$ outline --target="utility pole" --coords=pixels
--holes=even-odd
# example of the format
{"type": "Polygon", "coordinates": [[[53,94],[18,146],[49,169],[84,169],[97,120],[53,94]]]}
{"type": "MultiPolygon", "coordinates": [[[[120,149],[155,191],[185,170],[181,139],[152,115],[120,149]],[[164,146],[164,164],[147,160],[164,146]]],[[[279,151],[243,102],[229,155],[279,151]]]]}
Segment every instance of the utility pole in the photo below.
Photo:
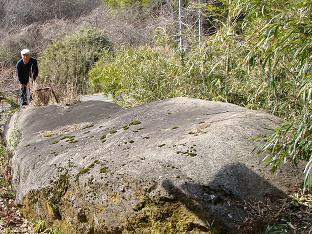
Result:
{"type": "Polygon", "coordinates": [[[183,45],[182,30],[182,3],[183,5],[182,1],[184,0],[180,0],[178,1],[179,7],[179,14],[178,18],[179,22],[179,49],[182,50],[183,50],[183,45]]]}
{"type": "Polygon", "coordinates": [[[197,0],[199,1],[198,14],[198,41],[199,45],[201,44],[202,32],[202,19],[201,4],[201,0],[197,0]]]}

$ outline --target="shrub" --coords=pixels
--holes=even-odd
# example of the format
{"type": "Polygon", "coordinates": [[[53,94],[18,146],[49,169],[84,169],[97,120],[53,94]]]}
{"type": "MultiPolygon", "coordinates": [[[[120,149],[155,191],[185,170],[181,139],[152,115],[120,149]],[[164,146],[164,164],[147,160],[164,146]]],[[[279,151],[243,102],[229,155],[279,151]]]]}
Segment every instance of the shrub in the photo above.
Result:
{"type": "MultiPolygon", "coordinates": [[[[246,43],[238,41],[236,37],[226,35],[224,31],[230,30],[232,28],[225,28],[214,35],[210,37],[207,42],[201,46],[191,46],[187,52],[181,54],[171,47],[171,43],[169,40],[169,46],[157,47],[141,47],[138,49],[124,49],[117,51],[115,55],[105,56],[96,64],[89,74],[89,77],[94,87],[106,93],[112,93],[115,98],[122,96],[125,104],[130,106],[155,100],[179,96],[185,96],[220,101],[225,101],[255,109],[266,109],[273,112],[279,104],[284,102],[289,103],[293,95],[288,96],[284,94],[288,86],[278,83],[281,87],[276,93],[278,97],[272,101],[269,85],[257,76],[258,71],[256,68],[248,74],[248,70],[249,64],[243,61],[247,52],[246,43]]],[[[295,89],[292,93],[296,94],[295,89]]]]}
{"type": "Polygon", "coordinates": [[[100,54],[105,50],[111,50],[111,45],[104,34],[92,28],[87,28],[70,35],[66,36],[52,43],[45,49],[40,57],[40,72],[43,83],[57,88],[59,95],[74,90],[79,94],[88,92],[89,88],[87,80],[87,73],[98,59],[100,54]]]}
{"type": "MultiPolygon", "coordinates": [[[[5,147],[1,141],[0,143],[0,168],[3,169],[2,166],[3,168],[3,164],[7,157],[7,152],[5,147]]],[[[1,132],[0,132],[1,134],[3,133],[1,132]]]]}
{"type": "Polygon", "coordinates": [[[13,129],[12,129],[10,134],[9,136],[8,143],[7,141],[8,148],[10,151],[14,151],[20,142],[21,142],[22,138],[22,131],[20,129],[16,128],[15,128],[13,129]]]}
{"type": "Polygon", "coordinates": [[[116,56],[103,57],[89,73],[89,77],[94,88],[101,90],[106,93],[112,93],[116,99],[123,97],[123,104],[130,106],[159,99],[161,98],[174,96],[173,93],[175,90],[175,81],[181,72],[182,67],[175,60],[179,59],[168,51],[167,57],[162,56],[161,52],[148,47],[142,47],[138,49],[128,48],[130,49],[124,48],[116,52],[116,56]]]}
{"type": "Polygon", "coordinates": [[[0,64],[6,66],[16,64],[18,60],[19,48],[18,50],[15,46],[15,49],[11,48],[10,49],[7,45],[5,46],[0,47],[0,64]]]}
{"type": "Polygon", "coordinates": [[[312,94],[312,81],[311,62],[312,56],[309,52],[312,47],[312,31],[311,16],[312,6],[309,2],[304,0],[298,1],[289,1],[278,6],[275,2],[266,2],[266,12],[269,16],[270,21],[252,22],[254,27],[256,26],[261,29],[250,35],[251,41],[251,49],[247,57],[255,62],[254,66],[262,67],[262,71],[263,77],[269,85],[271,96],[271,100],[275,100],[276,109],[280,109],[276,114],[285,117],[286,121],[283,125],[276,129],[274,134],[270,137],[264,149],[268,150],[268,154],[265,159],[272,167],[274,172],[284,162],[291,161],[297,164],[301,160],[308,161],[305,170],[306,175],[305,180],[305,187],[309,189],[312,187],[312,146],[311,142],[312,136],[312,110],[311,106],[312,94]],[[281,98],[287,96],[286,102],[278,101],[281,98]]]}

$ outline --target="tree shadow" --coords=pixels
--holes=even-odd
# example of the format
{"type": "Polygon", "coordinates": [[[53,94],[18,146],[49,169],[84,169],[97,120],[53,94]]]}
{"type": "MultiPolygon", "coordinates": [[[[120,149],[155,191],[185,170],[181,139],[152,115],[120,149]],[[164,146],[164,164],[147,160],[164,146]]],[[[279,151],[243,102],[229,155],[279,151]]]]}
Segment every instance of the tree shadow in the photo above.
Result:
{"type": "Polygon", "coordinates": [[[265,205],[269,206],[278,201],[287,197],[287,195],[241,163],[236,163],[228,166],[219,171],[212,181],[207,185],[191,182],[185,182],[182,184],[175,183],[168,179],[164,180],[162,183],[163,188],[166,190],[172,200],[181,202],[187,209],[193,213],[208,227],[212,225],[220,233],[254,233],[260,230],[268,222],[270,214],[265,214],[266,210],[271,212],[275,208],[266,209],[265,205]]]}

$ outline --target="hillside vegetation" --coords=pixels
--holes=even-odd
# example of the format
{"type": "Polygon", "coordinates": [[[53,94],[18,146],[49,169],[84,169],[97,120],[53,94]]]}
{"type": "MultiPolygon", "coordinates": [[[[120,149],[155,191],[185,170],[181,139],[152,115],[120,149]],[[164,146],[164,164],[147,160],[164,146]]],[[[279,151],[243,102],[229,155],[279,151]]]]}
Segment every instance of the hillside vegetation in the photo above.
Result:
{"type": "MultiPolygon", "coordinates": [[[[248,1],[230,0],[228,1],[219,1],[219,4],[207,4],[200,6],[206,17],[212,16],[211,27],[217,28],[217,32],[204,38],[200,44],[196,39],[196,31],[185,30],[184,39],[188,43],[184,48],[178,49],[173,35],[167,32],[165,28],[158,28],[154,44],[150,46],[142,46],[138,48],[123,48],[110,55],[106,53],[90,72],[89,76],[93,87],[106,93],[112,93],[118,102],[127,106],[131,106],[169,97],[184,96],[228,102],[254,109],[262,109],[285,119],[284,125],[278,128],[263,148],[269,153],[265,160],[275,171],[278,166],[287,161],[297,163],[301,160],[308,161],[305,170],[306,175],[305,184],[308,189],[311,185],[312,151],[312,107],[311,98],[312,92],[311,63],[312,33],[311,2],[302,0],[276,1],[248,1]]],[[[194,7],[190,3],[189,8],[194,7]]]]}
{"type": "MultiPolygon", "coordinates": [[[[209,100],[228,102],[256,110],[262,110],[281,117],[284,121],[266,141],[263,150],[266,154],[265,162],[275,171],[282,163],[289,162],[297,164],[302,160],[306,162],[305,167],[304,193],[311,191],[312,179],[312,9],[311,0],[210,0],[200,4],[196,1],[184,1],[182,13],[182,47],[179,46],[178,1],[122,0],[72,0],[12,1],[0,0],[0,80],[0,96],[8,94],[7,90],[15,88],[16,80],[13,70],[21,49],[28,47],[39,61],[40,76],[38,80],[41,85],[52,85],[63,104],[83,93],[100,92],[113,95],[117,103],[129,107],[153,101],[172,97],[185,96],[209,100]],[[198,22],[201,22],[201,36],[199,39],[198,22]]],[[[12,103],[15,98],[5,97],[12,103]]]]}
{"type": "Polygon", "coordinates": [[[4,0],[0,0],[0,15],[2,16],[0,20],[2,27],[9,29],[21,26],[29,25],[33,23],[44,22],[55,18],[64,19],[77,18],[87,14],[102,3],[100,0],[94,0],[90,1],[84,0],[69,0],[65,1],[55,0],[43,0],[39,1],[33,0],[9,0],[11,1],[4,0]]]}
{"type": "Polygon", "coordinates": [[[99,0],[60,1],[56,0],[30,1],[10,1],[0,0],[0,64],[7,66],[15,65],[19,57],[19,51],[26,47],[31,49],[33,56],[39,57],[49,44],[62,38],[81,30],[86,27],[93,27],[100,31],[104,32],[107,37],[115,46],[126,45],[136,46],[151,42],[154,35],[153,33],[156,26],[163,25],[167,28],[174,28],[175,26],[171,4],[166,4],[160,8],[155,5],[155,12],[153,7],[143,9],[140,5],[131,7],[113,8],[109,7],[99,0]]]}

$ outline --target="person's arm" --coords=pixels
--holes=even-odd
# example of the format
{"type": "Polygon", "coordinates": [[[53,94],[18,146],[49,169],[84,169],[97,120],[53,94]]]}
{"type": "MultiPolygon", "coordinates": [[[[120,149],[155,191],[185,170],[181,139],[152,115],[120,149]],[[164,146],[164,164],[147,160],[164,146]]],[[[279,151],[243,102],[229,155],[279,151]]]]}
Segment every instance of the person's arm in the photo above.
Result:
{"type": "Polygon", "coordinates": [[[19,61],[16,65],[16,69],[19,82],[20,81],[21,82],[23,78],[22,70],[19,61]]]}
{"type": "Polygon", "coordinates": [[[37,60],[35,59],[33,60],[32,69],[32,73],[33,81],[35,81],[38,76],[39,71],[37,63],[37,60]]]}

